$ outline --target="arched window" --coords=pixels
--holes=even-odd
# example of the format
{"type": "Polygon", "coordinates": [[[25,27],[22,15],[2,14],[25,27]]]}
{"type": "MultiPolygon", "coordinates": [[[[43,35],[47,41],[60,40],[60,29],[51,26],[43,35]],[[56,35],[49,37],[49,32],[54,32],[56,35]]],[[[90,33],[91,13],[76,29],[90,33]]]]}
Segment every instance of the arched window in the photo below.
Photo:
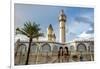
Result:
{"type": "Polygon", "coordinates": [[[38,45],[36,44],[32,44],[31,48],[30,53],[37,53],[38,49],[38,45]]]}
{"type": "Polygon", "coordinates": [[[47,44],[43,44],[41,47],[41,51],[44,53],[51,52],[51,48],[49,44],[45,43],[47,44]]]}
{"type": "Polygon", "coordinates": [[[26,51],[26,45],[22,44],[20,44],[18,48],[17,53],[23,53],[23,55],[26,51]]]}
{"type": "Polygon", "coordinates": [[[77,51],[79,52],[83,52],[87,51],[86,46],[85,44],[81,43],[77,45],[77,51]]]}
{"type": "Polygon", "coordinates": [[[58,52],[58,47],[56,46],[53,47],[53,52],[56,53],[58,52]]]}

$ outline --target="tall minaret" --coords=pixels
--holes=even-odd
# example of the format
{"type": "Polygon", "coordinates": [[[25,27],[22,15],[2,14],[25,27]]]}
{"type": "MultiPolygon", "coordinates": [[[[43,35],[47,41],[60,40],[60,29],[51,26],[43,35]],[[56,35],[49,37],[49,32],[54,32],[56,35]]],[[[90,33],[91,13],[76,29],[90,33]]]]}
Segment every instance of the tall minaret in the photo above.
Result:
{"type": "Polygon", "coordinates": [[[59,18],[60,31],[60,41],[61,43],[65,43],[66,42],[66,38],[65,35],[66,37],[66,33],[65,30],[66,30],[65,25],[66,19],[66,15],[65,15],[63,10],[61,10],[59,18]]]}
{"type": "Polygon", "coordinates": [[[52,39],[53,29],[51,23],[47,29],[47,33],[48,41],[50,41],[51,43],[52,39]]]}

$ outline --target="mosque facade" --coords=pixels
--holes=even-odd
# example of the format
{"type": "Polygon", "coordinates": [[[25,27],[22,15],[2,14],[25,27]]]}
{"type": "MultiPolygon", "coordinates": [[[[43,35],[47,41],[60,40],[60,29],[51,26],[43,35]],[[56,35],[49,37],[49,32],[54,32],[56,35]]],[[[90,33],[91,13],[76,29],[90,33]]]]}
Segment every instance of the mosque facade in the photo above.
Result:
{"type": "MultiPolygon", "coordinates": [[[[94,59],[94,39],[83,39],[75,40],[68,42],[66,41],[67,25],[66,27],[67,20],[67,16],[65,15],[63,10],[61,10],[59,16],[59,36],[60,34],[59,38],[60,38],[58,43],[56,40],[56,35],[53,28],[51,24],[48,26],[47,31],[47,41],[38,41],[40,40],[32,42],[31,49],[29,57],[29,61],[28,64],[37,64],[52,63],[56,63],[69,62],[73,62],[88,61],[93,61],[94,59]]],[[[25,64],[28,48],[28,43],[27,41],[23,41],[19,39],[15,42],[15,55],[14,59],[15,65],[23,65],[25,64]]]]}

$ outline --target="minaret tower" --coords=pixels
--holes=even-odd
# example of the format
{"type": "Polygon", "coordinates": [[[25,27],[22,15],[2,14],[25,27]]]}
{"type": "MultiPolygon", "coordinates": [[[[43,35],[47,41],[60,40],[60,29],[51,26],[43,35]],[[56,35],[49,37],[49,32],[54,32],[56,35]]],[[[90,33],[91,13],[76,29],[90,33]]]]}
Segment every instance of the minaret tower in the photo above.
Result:
{"type": "Polygon", "coordinates": [[[59,16],[59,20],[60,32],[60,41],[61,43],[65,43],[66,41],[66,36],[65,38],[66,35],[66,31],[65,33],[66,30],[65,25],[66,19],[66,15],[65,15],[63,10],[62,9],[59,16]]]}
{"type": "Polygon", "coordinates": [[[51,42],[52,40],[53,29],[51,23],[47,29],[47,33],[48,41],[51,42]]]}

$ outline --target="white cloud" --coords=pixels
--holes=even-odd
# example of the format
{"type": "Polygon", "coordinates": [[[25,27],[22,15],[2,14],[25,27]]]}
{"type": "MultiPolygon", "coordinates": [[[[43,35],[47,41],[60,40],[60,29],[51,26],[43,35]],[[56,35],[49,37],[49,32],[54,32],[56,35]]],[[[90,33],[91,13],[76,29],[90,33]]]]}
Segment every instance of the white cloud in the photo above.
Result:
{"type": "Polygon", "coordinates": [[[77,36],[80,38],[91,38],[95,35],[93,34],[88,34],[85,32],[83,32],[79,35],[77,36]]]}
{"type": "Polygon", "coordinates": [[[73,33],[78,34],[89,29],[90,27],[91,26],[87,23],[81,23],[80,21],[80,23],[76,21],[74,21],[69,25],[68,30],[68,32],[72,32],[73,33]]]}
{"type": "Polygon", "coordinates": [[[93,28],[91,27],[87,30],[93,30],[93,28]]]}
{"type": "Polygon", "coordinates": [[[74,32],[69,32],[67,35],[66,33],[67,37],[67,41],[70,41],[76,38],[77,38],[77,34],[73,33],[74,32]]]}

